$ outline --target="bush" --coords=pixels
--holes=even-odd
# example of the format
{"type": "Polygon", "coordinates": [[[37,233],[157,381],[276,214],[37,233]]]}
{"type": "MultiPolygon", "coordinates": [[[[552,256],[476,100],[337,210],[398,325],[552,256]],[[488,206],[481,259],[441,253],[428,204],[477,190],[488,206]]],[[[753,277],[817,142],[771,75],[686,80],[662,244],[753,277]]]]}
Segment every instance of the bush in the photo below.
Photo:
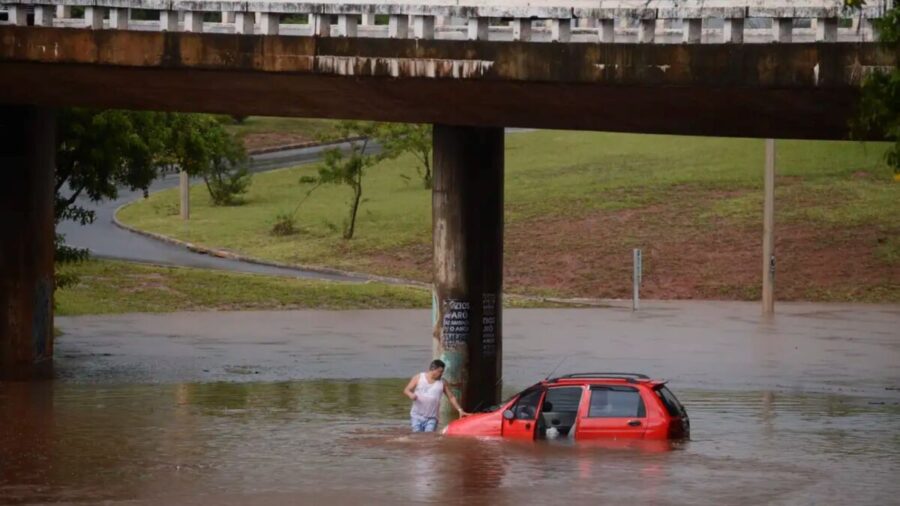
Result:
{"type": "Polygon", "coordinates": [[[281,213],[276,216],[274,225],[272,226],[271,233],[276,236],[287,236],[295,234],[299,231],[295,226],[295,219],[293,215],[288,213],[281,213]]]}
{"type": "Polygon", "coordinates": [[[241,195],[247,192],[251,183],[251,177],[248,170],[245,165],[240,165],[235,168],[230,168],[222,164],[213,164],[216,166],[203,176],[207,186],[213,205],[222,206],[229,206],[240,205],[244,203],[241,195]]]}

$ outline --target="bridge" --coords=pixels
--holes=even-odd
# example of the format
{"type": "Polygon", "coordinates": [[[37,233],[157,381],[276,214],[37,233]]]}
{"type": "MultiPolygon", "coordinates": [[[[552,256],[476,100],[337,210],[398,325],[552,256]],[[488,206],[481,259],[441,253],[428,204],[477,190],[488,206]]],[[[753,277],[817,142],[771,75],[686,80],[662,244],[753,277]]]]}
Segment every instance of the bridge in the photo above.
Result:
{"type": "Polygon", "coordinates": [[[898,47],[880,44],[871,22],[892,5],[888,2],[872,2],[860,12],[845,11],[840,0],[780,1],[615,1],[429,0],[423,3],[163,0],[0,0],[8,15],[0,30],[0,102],[0,154],[9,175],[0,192],[3,212],[0,237],[0,375],[31,374],[52,358],[53,214],[53,108],[71,106],[356,119],[434,123],[434,350],[451,365],[450,376],[468,406],[497,400],[502,351],[503,126],[770,138],[845,139],[861,81],[871,71],[897,65],[898,47]]]}

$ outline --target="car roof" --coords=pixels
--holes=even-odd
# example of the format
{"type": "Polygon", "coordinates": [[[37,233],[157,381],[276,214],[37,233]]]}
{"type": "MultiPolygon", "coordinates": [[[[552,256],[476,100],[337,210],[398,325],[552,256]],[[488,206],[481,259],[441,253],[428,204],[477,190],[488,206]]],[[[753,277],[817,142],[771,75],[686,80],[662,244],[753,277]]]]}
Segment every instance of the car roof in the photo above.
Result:
{"type": "Polygon", "coordinates": [[[592,384],[646,384],[653,386],[664,384],[665,380],[654,379],[642,374],[633,373],[599,372],[593,373],[576,373],[568,374],[546,380],[544,383],[549,384],[573,385],[592,384]]]}

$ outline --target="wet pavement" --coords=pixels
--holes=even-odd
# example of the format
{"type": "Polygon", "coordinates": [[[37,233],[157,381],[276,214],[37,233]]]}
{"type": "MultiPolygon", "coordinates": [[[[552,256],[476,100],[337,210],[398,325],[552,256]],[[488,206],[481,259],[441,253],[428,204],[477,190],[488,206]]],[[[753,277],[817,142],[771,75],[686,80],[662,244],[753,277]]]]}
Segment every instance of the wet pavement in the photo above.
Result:
{"type": "Polygon", "coordinates": [[[648,444],[516,443],[409,435],[407,428],[408,401],[399,393],[405,380],[430,359],[430,311],[401,311],[193,313],[57,319],[66,334],[58,340],[57,381],[0,384],[0,503],[223,504],[387,503],[524,504],[588,501],[592,504],[894,504],[900,487],[900,306],[782,304],[775,319],[761,319],[756,303],[654,302],[637,315],[625,309],[513,310],[505,311],[505,390],[514,391],[543,376],[566,356],[558,373],[585,370],[631,370],[666,378],[691,415],[692,440],[672,445],[648,444]]]}

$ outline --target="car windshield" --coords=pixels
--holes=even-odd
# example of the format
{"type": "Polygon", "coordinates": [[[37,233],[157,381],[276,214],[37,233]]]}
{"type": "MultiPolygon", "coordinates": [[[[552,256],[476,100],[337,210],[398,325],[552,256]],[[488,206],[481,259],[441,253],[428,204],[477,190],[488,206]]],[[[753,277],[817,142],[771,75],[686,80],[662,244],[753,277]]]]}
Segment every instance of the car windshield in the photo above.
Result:
{"type": "Polygon", "coordinates": [[[498,404],[487,407],[478,411],[487,412],[492,412],[497,410],[507,404],[514,399],[523,395],[530,392],[536,388],[540,388],[542,384],[538,383],[531,386],[522,391],[509,396],[498,404]]]}

